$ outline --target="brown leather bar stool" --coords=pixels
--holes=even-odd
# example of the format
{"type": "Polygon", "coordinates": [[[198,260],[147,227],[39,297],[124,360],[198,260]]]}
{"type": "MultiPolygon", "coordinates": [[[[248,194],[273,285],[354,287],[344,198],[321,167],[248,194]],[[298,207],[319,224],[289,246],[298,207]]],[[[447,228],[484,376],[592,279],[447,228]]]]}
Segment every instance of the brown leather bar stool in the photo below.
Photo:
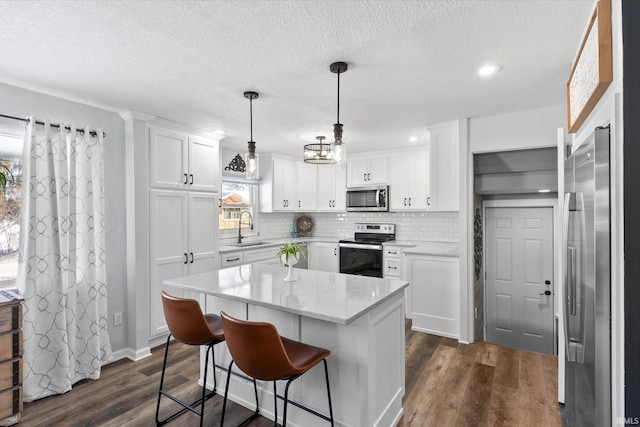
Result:
{"type": "Polygon", "coordinates": [[[290,403],[334,424],[327,365],[326,359],[330,354],[329,350],[281,337],[273,324],[264,322],[246,321],[229,316],[226,312],[221,312],[222,323],[226,341],[233,360],[229,365],[224,398],[221,426],[223,426],[231,373],[231,369],[234,363],[246,374],[253,378],[256,401],[256,411],[240,425],[245,424],[257,415],[259,406],[255,380],[273,381],[274,389],[275,415],[274,425],[277,425],[277,398],[284,399],[283,426],[286,426],[287,410],[287,404],[290,403]],[[289,385],[296,379],[320,362],[324,362],[325,374],[329,407],[329,417],[288,399],[289,385]],[[276,388],[276,380],[287,380],[284,397],[277,395],[276,388]]]}
{"type": "Polygon", "coordinates": [[[215,314],[203,314],[199,304],[196,300],[172,296],[162,290],[163,309],[170,333],[167,338],[156,411],[156,426],[164,425],[187,411],[191,411],[200,417],[200,426],[203,425],[204,402],[216,394],[215,361],[213,346],[225,340],[220,317],[215,314]],[[196,346],[207,346],[203,384],[202,397],[191,404],[187,404],[169,393],[163,389],[165,372],[171,336],[176,340],[185,344],[196,346]],[[163,420],[159,420],[161,396],[165,396],[182,406],[183,408],[163,420]],[[208,395],[206,391],[206,383],[209,352],[211,352],[214,369],[214,388],[208,395]],[[200,409],[195,408],[200,404],[200,409]]]}

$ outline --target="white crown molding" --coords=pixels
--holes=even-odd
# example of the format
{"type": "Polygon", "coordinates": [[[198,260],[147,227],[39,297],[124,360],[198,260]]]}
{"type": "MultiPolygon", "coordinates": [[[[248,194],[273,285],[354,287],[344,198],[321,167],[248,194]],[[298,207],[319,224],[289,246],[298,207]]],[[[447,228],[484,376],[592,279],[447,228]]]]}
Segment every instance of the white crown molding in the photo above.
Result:
{"type": "Polygon", "coordinates": [[[123,120],[128,121],[133,119],[140,120],[147,122],[154,120],[156,116],[145,113],[137,112],[129,110],[123,110],[118,112],[123,120]]]}

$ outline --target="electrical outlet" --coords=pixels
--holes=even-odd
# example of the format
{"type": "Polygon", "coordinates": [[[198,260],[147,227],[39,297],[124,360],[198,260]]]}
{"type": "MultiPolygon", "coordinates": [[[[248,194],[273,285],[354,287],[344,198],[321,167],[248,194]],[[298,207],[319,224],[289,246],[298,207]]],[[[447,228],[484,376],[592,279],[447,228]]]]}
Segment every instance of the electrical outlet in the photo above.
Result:
{"type": "Polygon", "coordinates": [[[113,322],[114,326],[117,326],[122,325],[123,318],[122,317],[122,312],[117,312],[113,314],[113,322]]]}
{"type": "Polygon", "coordinates": [[[477,321],[478,315],[478,308],[476,307],[474,307],[474,317],[477,321]]]}

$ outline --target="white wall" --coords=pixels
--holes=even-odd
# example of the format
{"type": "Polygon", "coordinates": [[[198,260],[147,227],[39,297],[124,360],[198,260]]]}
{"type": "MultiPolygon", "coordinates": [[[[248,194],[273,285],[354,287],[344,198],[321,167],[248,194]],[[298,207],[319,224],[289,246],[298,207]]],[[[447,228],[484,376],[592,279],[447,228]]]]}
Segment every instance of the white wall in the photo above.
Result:
{"type": "Polygon", "coordinates": [[[557,105],[497,115],[469,119],[470,149],[472,153],[499,151],[555,146],[557,128],[566,126],[566,109],[565,104],[557,105]]]}
{"type": "Polygon", "coordinates": [[[95,129],[102,128],[106,134],[104,153],[105,199],[107,284],[108,288],[109,333],[113,350],[116,351],[126,347],[126,336],[123,326],[114,327],[111,321],[113,312],[125,312],[126,306],[125,298],[126,278],[125,272],[126,262],[125,191],[124,122],[117,113],[18,88],[0,83],[0,113],[20,117],[34,116],[40,120],[50,119],[54,123],[63,122],[73,123],[79,126],[88,126],[95,129]]]}

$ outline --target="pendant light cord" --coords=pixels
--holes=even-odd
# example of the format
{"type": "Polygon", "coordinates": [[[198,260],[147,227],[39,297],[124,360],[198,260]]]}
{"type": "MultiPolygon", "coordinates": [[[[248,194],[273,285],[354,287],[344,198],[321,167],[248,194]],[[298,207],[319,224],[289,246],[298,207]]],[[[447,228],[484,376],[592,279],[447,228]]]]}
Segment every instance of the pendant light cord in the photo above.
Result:
{"type": "Polygon", "coordinates": [[[339,125],[340,121],[339,119],[340,109],[340,72],[337,73],[338,78],[337,91],[337,122],[339,125]]]}
{"type": "Polygon", "coordinates": [[[252,120],[252,103],[253,99],[251,97],[250,99],[250,141],[253,142],[253,137],[252,120]]]}

